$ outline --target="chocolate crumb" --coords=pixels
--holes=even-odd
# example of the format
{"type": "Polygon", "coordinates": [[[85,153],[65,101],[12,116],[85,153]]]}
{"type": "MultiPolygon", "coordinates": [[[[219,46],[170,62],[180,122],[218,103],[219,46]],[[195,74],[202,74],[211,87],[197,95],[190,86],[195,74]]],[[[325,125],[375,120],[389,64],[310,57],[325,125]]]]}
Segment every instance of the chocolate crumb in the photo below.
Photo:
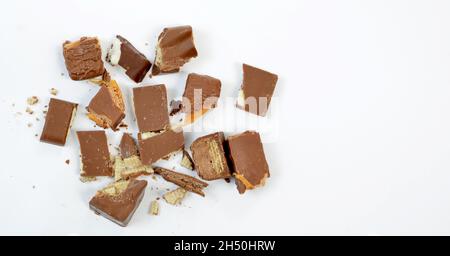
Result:
{"type": "Polygon", "coordinates": [[[34,105],[34,104],[38,103],[39,100],[37,96],[32,96],[27,99],[27,103],[30,105],[34,105]]]}
{"type": "Polygon", "coordinates": [[[38,137],[38,134],[35,134],[35,137],[38,137]]]}
{"type": "Polygon", "coordinates": [[[55,95],[55,97],[58,93],[58,90],[54,88],[51,88],[50,90],[50,94],[55,95]]]}
{"type": "Polygon", "coordinates": [[[64,76],[66,74],[62,73],[61,72],[61,76],[64,76]]]}
{"type": "Polygon", "coordinates": [[[32,188],[35,189],[35,185],[33,185],[32,188]]]}
{"type": "Polygon", "coordinates": [[[231,181],[230,178],[225,178],[224,180],[228,183],[232,182],[231,181]]]}
{"type": "Polygon", "coordinates": [[[129,126],[125,123],[122,123],[118,126],[122,128],[126,128],[129,126]]]}
{"type": "Polygon", "coordinates": [[[28,127],[32,127],[32,123],[28,123],[27,125],[28,127]]]}
{"type": "Polygon", "coordinates": [[[70,164],[70,160],[68,158],[66,161],[65,159],[65,162],[68,166],[70,164]]]}
{"type": "Polygon", "coordinates": [[[28,106],[26,109],[26,113],[30,114],[31,115],[35,112],[30,108],[28,106]]]}
{"type": "Polygon", "coordinates": [[[35,118],[37,119],[35,120],[39,122],[41,120],[39,118],[35,118]]]}

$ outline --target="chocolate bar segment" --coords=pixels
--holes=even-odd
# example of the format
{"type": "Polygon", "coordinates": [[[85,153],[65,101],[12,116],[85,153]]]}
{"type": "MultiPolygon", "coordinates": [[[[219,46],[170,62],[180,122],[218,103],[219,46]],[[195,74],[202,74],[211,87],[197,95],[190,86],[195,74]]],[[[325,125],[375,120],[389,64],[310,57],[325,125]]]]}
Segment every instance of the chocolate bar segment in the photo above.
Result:
{"type": "Polygon", "coordinates": [[[268,110],[275,87],[278,79],[277,75],[251,66],[243,63],[243,82],[239,94],[237,103],[237,107],[254,114],[262,116],[265,116],[268,110]]]}
{"type": "Polygon", "coordinates": [[[135,139],[128,133],[124,133],[121,140],[119,145],[120,151],[122,158],[127,158],[133,156],[138,156],[139,154],[137,145],[135,139]]]}
{"type": "Polygon", "coordinates": [[[87,177],[108,176],[112,176],[112,166],[106,136],[104,131],[78,131],[77,134],[80,146],[81,156],[81,176],[87,177]]]}
{"type": "Polygon", "coordinates": [[[133,99],[135,114],[137,121],[138,127],[141,133],[146,132],[153,132],[163,130],[169,127],[169,118],[167,102],[167,96],[166,89],[165,85],[159,85],[149,86],[133,88],[133,99]]]}
{"type": "Polygon", "coordinates": [[[63,53],[65,60],[66,67],[72,80],[83,80],[93,78],[102,75],[105,69],[101,57],[101,47],[99,41],[96,37],[83,37],[79,40],[74,42],[66,41],[63,45],[63,53]]]}
{"type": "Polygon", "coordinates": [[[217,132],[212,134],[201,137],[197,139],[192,143],[191,148],[193,160],[198,174],[202,179],[207,180],[214,180],[226,178],[230,177],[231,173],[228,166],[223,143],[224,143],[224,134],[221,132],[217,132]]]}
{"type": "Polygon", "coordinates": [[[171,73],[178,72],[180,68],[192,58],[197,57],[198,54],[194,42],[192,28],[191,26],[179,26],[177,27],[164,28],[163,32],[159,35],[156,50],[156,56],[152,71],[152,75],[157,75],[161,73],[171,73]]]}
{"type": "Polygon", "coordinates": [[[208,186],[208,183],[202,181],[191,176],[176,172],[163,168],[158,167],[154,169],[154,173],[161,175],[165,180],[173,183],[188,191],[195,193],[202,196],[206,196],[202,190],[208,186]]]}
{"type": "Polygon", "coordinates": [[[230,162],[232,166],[233,172],[239,193],[243,193],[248,189],[252,189],[265,184],[265,180],[270,177],[269,168],[265,156],[259,133],[252,131],[247,131],[238,135],[228,137],[228,149],[230,162]]]}
{"type": "Polygon", "coordinates": [[[77,104],[61,100],[55,98],[51,98],[48,107],[48,111],[46,117],[44,127],[39,141],[57,145],[64,146],[71,126],[72,121],[76,115],[77,104]]]}
{"type": "Polygon", "coordinates": [[[149,165],[167,156],[184,148],[184,139],[183,130],[170,130],[159,132],[151,133],[153,132],[143,133],[139,133],[138,138],[139,150],[141,158],[143,164],[149,165]]]}
{"type": "Polygon", "coordinates": [[[110,128],[116,130],[118,126],[125,117],[125,113],[123,97],[120,88],[114,79],[106,84],[108,85],[103,85],[98,92],[93,98],[89,104],[87,108],[88,113],[88,117],[92,120],[98,125],[104,128],[110,128]]]}
{"type": "Polygon", "coordinates": [[[104,217],[121,226],[125,226],[128,224],[143,198],[147,184],[147,181],[141,180],[129,180],[127,181],[118,181],[98,191],[94,197],[90,200],[89,205],[92,210],[104,217]]]}
{"type": "Polygon", "coordinates": [[[141,82],[151,67],[151,62],[140,52],[127,40],[121,36],[117,35],[107,55],[106,60],[114,66],[118,65],[125,69],[127,74],[131,79],[137,83],[141,82]]]}

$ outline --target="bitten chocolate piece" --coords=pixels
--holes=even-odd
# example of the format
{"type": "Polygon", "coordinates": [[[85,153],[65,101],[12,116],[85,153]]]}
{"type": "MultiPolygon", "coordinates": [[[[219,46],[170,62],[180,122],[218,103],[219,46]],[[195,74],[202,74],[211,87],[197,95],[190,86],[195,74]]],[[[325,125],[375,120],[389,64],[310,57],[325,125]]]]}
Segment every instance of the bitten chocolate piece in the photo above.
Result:
{"type": "Polygon", "coordinates": [[[132,156],[138,156],[139,154],[138,148],[135,139],[128,133],[124,133],[121,140],[119,145],[120,151],[122,158],[128,158],[132,156]]]}
{"type": "Polygon", "coordinates": [[[112,80],[105,85],[101,86],[99,91],[93,98],[89,104],[87,108],[88,113],[88,117],[92,120],[98,125],[104,128],[110,128],[116,130],[118,126],[125,117],[125,107],[121,90],[116,81],[112,80]]]}
{"type": "Polygon", "coordinates": [[[228,137],[228,142],[229,158],[231,163],[239,193],[243,194],[248,189],[252,189],[264,185],[266,179],[270,177],[269,168],[265,156],[259,133],[252,131],[247,131],[238,135],[228,137]]]}
{"type": "Polygon", "coordinates": [[[228,167],[227,160],[225,155],[224,146],[224,134],[221,132],[217,132],[212,134],[201,137],[197,139],[192,143],[191,148],[193,160],[196,167],[196,171],[201,178],[205,180],[214,180],[226,178],[230,177],[231,173],[228,167]]]}
{"type": "Polygon", "coordinates": [[[112,176],[112,166],[106,136],[104,131],[78,131],[77,134],[80,146],[81,156],[81,176],[87,177],[106,176],[112,176]]]}
{"type": "Polygon", "coordinates": [[[125,226],[128,224],[143,198],[147,184],[147,181],[141,180],[130,180],[126,181],[119,181],[112,184],[97,192],[95,196],[89,202],[90,209],[121,226],[125,226]]]}
{"type": "Polygon", "coordinates": [[[246,64],[243,64],[243,82],[238,96],[237,107],[254,114],[262,116],[265,116],[268,110],[273,93],[278,79],[277,75],[268,72],[246,64]]]}
{"type": "Polygon", "coordinates": [[[44,127],[39,141],[57,145],[64,146],[71,126],[72,121],[76,115],[77,104],[61,100],[55,98],[51,98],[48,107],[48,111],[46,117],[44,127]]]}
{"type": "Polygon", "coordinates": [[[192,58],[197,56],[198,54],[194,44],[193,34],[191,26],[177,26],[179,27],[164,28],[163,32],[159,35],[156,50],[156,56],[152,71],[152,75],[157,75],[161,73],[171,73],[178,72],[180,68],[192,58]]]}
{"type": "Polygon", "coordinates": [[[155,173],[160,175],[167,181],[171,182],[188,191],[195,193],[204,197],[205,195],[203,191],[202,190],[208,186],[208,183],[202,181],[190,176],[176,172],[166,169],[157,167],[154,170],[155,173]]]}
{"type": "Polygon", "coordinates": [[[163,130],[169,127],[169,118],[167,102],[167,96],[166,89],[165,85],[156,85],[152,86],[139,87],[133,88],[133,99],[135,114],[137,121],[138,127],[141,133],[146,132],[153,132],[163,130]]]}
{"type": "Polygon", "coordinates": [[[183,130],[170,130],[159,132],[155,132],[139,133],[138,138],[139,150],[141,158],[143,164],[149,165],[155,162],[160,159],[165,157],[184,148],[184,139],[183,130]]]}
{"type": "Polygon", "coordinates": [[[131,43],[121,36],[117,35],[113,42],[109,51],[107,55],[106,60],[114,66],[118,65],[122,67],[126,70],[126,74],[134,81],[138,83],[142,81],[147,73],[150,69],[152,64],[145,56],[134,47],[131,43]]]}
{"type": "Polygon", "coordinates": [[[83,80],[93,78],[102,75],[105,69],[101,57],[101,47],[97,38],[93,37],[83,37],[78,41],[73,42],[67,41],[63,44],[63,53],[65,60],[66,67],[72,80],[83,80]]]}

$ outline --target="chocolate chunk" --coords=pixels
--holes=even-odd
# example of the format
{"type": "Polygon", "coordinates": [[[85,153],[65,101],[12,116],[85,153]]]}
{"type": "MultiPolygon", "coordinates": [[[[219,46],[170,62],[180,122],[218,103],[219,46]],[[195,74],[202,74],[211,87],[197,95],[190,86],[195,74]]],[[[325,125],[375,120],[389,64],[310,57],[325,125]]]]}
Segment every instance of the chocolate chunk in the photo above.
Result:
{"type": "Polygon", "coordinates": [[[178,72],[180,68],[192,58],[197,56],[198,54],[194,44],[193,34],[191,26],[180,26],[178,27],[165,28],[158,38],[158,43],[156,49],[156,56],[152,71],[152,75],[157,75],[161,73],[171,73],[178,72]]]}
{"type": "Polygon", "coordinates": [[[198,194],[198,195],[205,196],[204,192],[202,190],[208,186],[208,183],[202,181],[190,176],[176,172],[166,169],[157,167],[154,170],[155,173],[161,175],[166,181],[171,182],[175,184],[188,191],[198,194]]]}
{"type": "Polygon", "coordinates": [[[148,175],[153,173],[153,169],[149,166],[143,165],[138,155],[134,155],[127,158],[122,159],[121,157],[117,156],[114,161],[114,176],[116,181],[123,179],[125,180],[130,178],[134,178],[143,175],[148,175]]]}
{"type": "Polygon", "coordinates": [[[166,130],[168,131],[157,132],[139,133],[138,138],[139,150],[143,164],[149,165],[164,157],[184,148],[184,136],[182,130],[166,130]]]}
{"type": "Polygon", "coordinates": [[[78,131],[77,134],[80,146],[81,156],[81,176],[89,177],[104,176],[112,176],[112,166],[106,136],[104,131],[78,131]]]}
{"type": "Polygon", "coordinates": [[[71,126],[72,120],[74,119],[77,107],[77,104],[53,98],[51,98],[49,104],[49,108],[46,117],[44,126],[43,131],[40,138],[40,141],[57,145],[64,146],[71,126]]]}
{"type": "Polygon", "coordinates": [[[93,78],[102,75],[104,71],[104,67],[103,62],[101,58],[101,47],[97,38],[93,37],[83,37],[78,41],[72,42],[66,41],[63,45],[63,53],[65,60],[66,67],[72,80],[83,80],[93,78]]]}
{"type": "Polygon", "coordinates": [[[121,226],[125,226],[128,224],[143,198],[147,184],[147,181],[141,180],[131,180],[127,181],[119,181],[112,184],[97,192],[95,196],[89,202],[90,209],[121,226]]]}
{"type": "Polygon", "coordinates": [[[133,88],[133,99],[135,114],[140,132],[151,132],[163,130],[169,127],[169,119],[167,103],[167,96],[166,89],[165,85],[156,85],[152,86],[149,86],[133,88]]]}
{"type": "Polygon", "coordinates": [[[221,87],[221,83],[218,79],[205,75],[201,75],[192,73],[188,75],[183,96],[183,112],[190,114],[191,121],[195,120],[197,116],[201,116],[209,110],[216,107],[219,96],[220,98],[221,87]]]}
{"type": "Polygon", "coordinates": [[[228,145],[229,157],[234,173],[233,173],[236,180],[236,183],[239,193],[243,193],[248,189],[252,189],[264,185],[266,179],[270,177],[269,168],[265,156],[259,133],[252,131],[247,131],[238,135],[228,137],[228,145]]]}
{"type": "Polygon", "coordinates": [[[117,83],[113,79],[107,84],[109,85],[102,86],[98,92],[93,98],[89,104],[87,108],[88,113],[88,117],[92,120],[98,125],[104,128],[110,128],[116,130],[118,126],[125,117],[124,108],[124,103],[122,94],[120,88],[117,83]]]}
{"type": "Polygon", "coordinates": [[[273,93],[278,79],[277,75],[268,72],[246,64],[243,64],[243,82],[239,94],[237,103],[237,107],[254,114],[262,116],[265,116],[268,110],[273,93]]]}
{"type": "Polygon", "coordinates": [[[148,59],[134,47],[131,43],[121,36],[117,35],[107,55],[106,60],[114,66],[118,65],[122,67],[126,70],[126,74],[134,81],[138,83],[142,81],[147,73],[150,69],[152,65],[148,59]]]}
{"type": "Polygon", "coordinates": [[[172,100],[170,103],[170,114],[168,115],[173,116],[180,112],[182,108],[182,101],[176,100],[172,100]]]}
{"type": "Polygon", "coordinates": [[[207,180],[214,180],[226,178],[230,177],[231,173],[228,167],[227,160],[225,155],[224,146],[224,135],[222,132],[218,132],[205,136],[201,137],[197,139],[192,143],[191,148],[193,158],[198,174],[202,179],[207,180]]]}
{"type": "Polygon", "coordinates": [[[133,156],[138,156],[139,154],[138,148],[135,139],[128,133],[124,133],[121,140],[119,145],[120,151],[122,158],[127,158],[133,156]]]}
{"type": "Polygon", "coordinates": [[[189,154],[186,150],[183,150],[183,154],[182,159],[180,165],[188,169],[193,170],[194,170],[195,166],[192,159],[189,154]]]}

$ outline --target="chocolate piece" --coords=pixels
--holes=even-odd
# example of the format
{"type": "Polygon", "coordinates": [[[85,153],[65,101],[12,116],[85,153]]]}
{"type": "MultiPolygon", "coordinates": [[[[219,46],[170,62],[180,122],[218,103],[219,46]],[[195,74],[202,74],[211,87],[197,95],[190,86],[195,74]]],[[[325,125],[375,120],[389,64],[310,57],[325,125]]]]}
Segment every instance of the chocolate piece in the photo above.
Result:
{"type": "Polygon", "coordinates": [[[77,134],[80,146],[81,156],[81,176],[91,177],[102,176],[112,176],[112,166],[106,136],[104,131],[78,131],[77,134]]]}
{"type": "Polygon", "coordinates": [[[221,87],[221,83],[218,79],[205,75],[201,75],[192,73],[188,75],[186,82],[185,90],[183,96],[183,112],[189,114],[192,121],[196,120],[196,116],[201,116],[209,110],[216,107],[219,96],[220,98],[221,87]]]}
{"type": "Polygon", "coordinates": [[[191,148],[193,158],[196,168],[196,170],[200,177],[205,180],[214,180],[226,178],[230,177],[231,173],[228,167],[227,160],[225,156],[224,149],[224,135],[222,132],[219,132],[204,136],[197,139],[192,143],[191,148]]]}
{"type": "Polygon", "coordinates": [[[268,110],[273,93],[278,79],[277,75],[268,72],[246,64],[243,64],[243,82],[239,94],[237,103],[237,107],[254,114],[262,116],[265,116],[268,110]]]}
{"type": "Polygon", "coordinates": [[[177,205],[181,203],[187,192],[187,191],[182,188],[178,188],[176,189],[171,191],[164,194],[163,197],[167,203],[174,205],[177,205]]]}
{"type": "Polygon", "coordinates": [[[183,150],[183,154],[182,159],[180,165],[188,169],[193,170],[195,169],[194,164],[192,159],[189,154],[186,150],[183,150]]]}
{"type": "Polygon", "coordinates": [[[180,68],[192,58],[197,56],[198,54],[194,44],[193,34],[191,26],[180,26],[178,27],[164,28],[163,32],[159,35],[156,50],[156,56],[152,71],[152,75],[157,75],[161,73],[171,73],[178,72],[180,68]]]}
{"type": "Polygon", "coordinates": [[[135,139],[128,133],[124,133],[122,137],[121,141],[119,145],[120,151],[122,158],[127,158],[133,156],[138,156],[139,154],[138,148],[135,139]]]}
{"type": "Polygon", "coordinates": [[[97,38],[93,37],[83,37],[78,41],[72,42],[66,41],[63,45],[63,53],[65,60],[66,67],[72,80],[83,80],[93,78],[102,75],[104,71],[104,67],[103,62],[101,58],[101,47],[97,38]]]}
{"type": "Polygon", "coordinates": [[[138,138],[139,150],[143,164],[149,165],[166,156],[181,149],[183,149],[184,145],[184,136],[182,130],[168,130],[162,132],[154,133],[150,132],[146,133],[139,133],[138,138]]]}
{"type": "Polygon", "coordinates": [[[155,85],[153,86],[149,86],[133,88],[133,100],[135,113],[138,125],[140,132],[151,132],[163,130],[169,127],[169,118],[167,104],[167,96],[166,89],[165,85],[155,85]]]}
{"type": "Polygon", "coordinates": [[[171,110],[169,115],[172,116],[173,116],[180,112],[182,108],[182,101],[176,100],[172,100],[170,103],[170,108],[171,110]]]}
{"type": "Polygon", "coordinates": [[[116,181],[123,179],[125,180],[130,178],[134,178],[139,176],[142,175],[148,175],[153,173],[153,169],[149,166],[147,166],[143,165],[140,159],[137,155],[134,155],[127,158],[122,159],[121,157],[117,156],[114,161],[114,176],[116,181]]]}
{"type": "Polygon", "coordinates": [[[152,65],[148,59],[134,47],[131,43],[121,36],[117,35],[107,55],[106,60],[114,66],[118,65],[122,67],[126,70],[126,74],[134,81],[138,83],[142,81],[147,73],[150,69],[152,65]]]}
{"type": "Polygon", "coordinates": [[[88,117],[101,127],[106,128],[110,128],[116,130],[118,126],[125,117],[123,97],[120,88],[115,80],[111,80],[107,86],[102,86],[98,92],[93,98],[89,104],[87,108],[88,113],[88,117]]]}
{"type": "Polygon", "coordinates": [[[233,173],[236,180],[236,183],[239,193],[243,193],[248,189],[252,189],[264,185],[266,179],[270,177],[269,168],[265,156],[259,133],[252,131],[247,131],[238,135],[228,137],[228,147],[230,163],[232,164],[233,173]]]}
{"type": "Polygon", "coordinates": [[[188,191],[195,193],[204,197],[205,195],[203,191],[202,190],[208,186],[208,183],[202,181],[190,176],[172,171],[164,168],[157,167],[154,170],[155,173],[161,175],[166,181],[171,182],[175,184],[188,191]]]}
{"type": "Polygon", "coordinates": [[[90,209],[121,226],[125,226],[128,224],[143,198],[147,184],[147,181],[141,180],[132,180],[128,181],[122,181],[116,182],[98,191],[94,197],[89,202],[90,209]]]}
{"type": "Polygon", "coordinates": [[[49,108],[46,117],[44,126],[43,131],[40,138],[40,141],[57,145],[64,146],[71,126],[72,120],[74,119],[77,107],[77,104],[61,100],[55,98],[51,98],[49,104],[49,108]]]}

